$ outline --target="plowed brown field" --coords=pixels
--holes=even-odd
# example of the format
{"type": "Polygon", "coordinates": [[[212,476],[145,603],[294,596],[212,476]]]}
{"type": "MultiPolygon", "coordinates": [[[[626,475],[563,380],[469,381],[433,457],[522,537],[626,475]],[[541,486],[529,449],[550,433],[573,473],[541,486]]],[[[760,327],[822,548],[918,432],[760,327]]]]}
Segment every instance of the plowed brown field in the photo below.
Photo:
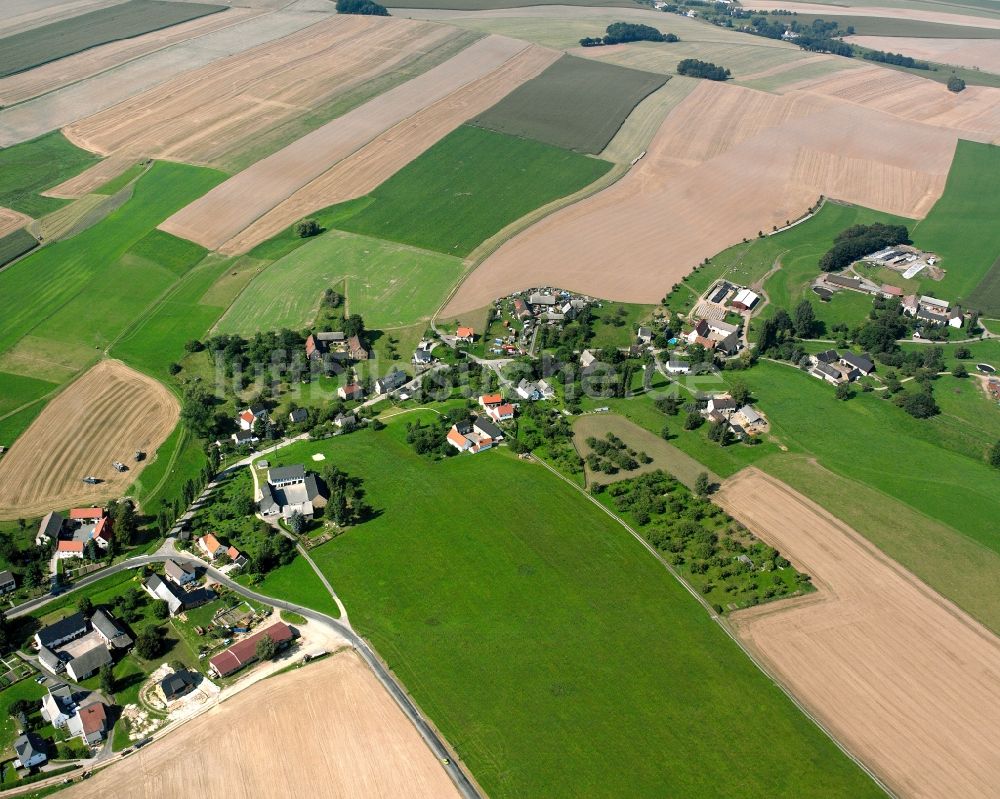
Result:
{"type": "Polygon", "coordinates": [[[724,482],[716,501],[763,540],[782,551],[801,570],[812,575],[819,592],[806,598],[735,613],[731,618],[738,636],[759,656],[773,674],[853,752],[900,796],[942,799],[994,797],[1000,781],[1000,749],[996,745],[996,731],[1000,729],[1000,640],[827,512],[779,481],[751,468],[724,482]]]}
{"type": "Polygon", "coordinates": [[[467,120],[489,108],[518,86],[534,77],[560,57],[559,51],[531,46],[487,75],[461,88],[447,97],[425,108],[380,135],[282,202],[220,248],[224,254],[242,254],[309,213],[330,205],[362,196],[375,188],[435,143],[467,120]]]}
{"type": "Polygon", "coordinates": [[[0,207],[0,238],[24,226],[28,223],[32,221],[32,218],[11,209],[0,207]]]}
{"type": "Polygon", "coordinates": [[[100,362],[60,393],[43,411],[0,460],[0,519],[39,516],[53,509],[63,509],[76,504],[90,504],[122,495],[153,456],[156,450],[177,424],[180,409],[177,399],[162,385],[117,361],[107,360],[100,362]],[[125,462],[131,469],[120,475],[112,466],[113,459],[125,462]],[[99,485],[86,485],[81,479],[88,474],[104,479],[99,485]],[[134,450],[146,451],[147,459],[136,464],[133,459],[134,450]]]}
{"type": "MultiPolygon", "coordinates": [[[[910,217],[923,217],[942,192],[959,132],[938,124],[926,124],[813,90],[776,95],[728,84],[703,82],[669,114],[642,159],[616,185],[548,217],[502,245],[463,284],[442,314],[452,317],[488,304],[495,298],[532,285],[555,285],[615,300],[653,303],[700,261],[741,240],[800,216],[821,194],[910,217]]],[[[978,102],[961,111],[953,105],[940,113],[966,119],[967,126],[989,127],[991,112],[978,102]]],[[[860,69],[818,84],[852,80],[860,69]]],[[[884,76],[899,74],[879,69],[884,76]]],[[[994,129],[1000,134],[1000,117],[994,129]]]]}
{"type": "Polygon", "coordinates": [[[160,225],[160,229],[212,249],[217,249],[287,198],[383,132],[471,82],[483,77],[528,47],[527,43],[501,36],[489,36],[474,43],[444,63],[384,93],[332,121],[234,176],[173,215],[160,225]]]}
{"type": "Polygon", "coordinates": [[[210,164],[252,142],[256,136],[308,111],[436,47],[459,33],[456,29],[415,21],[344,15],[329,18],[296,33],[183,74],[111,108],[66,127],[65,134],[80,146],[100,154],[121,153],[210,164]]]}
{"type": "Polygon", "coordinates": [[[67,799],[100,799],[110,796],[132,799],[159,799],[166,796],[242,799],[285,799],[290,796],[348,799],[456,799],[460,794],[414,728],[372,674],[353,652],[343,652],[326,660],[255,685],[118,764],[65,791],[67,799]],[[205,762],[205,752],[225,753],[213,762],[205,762]]]}
{"type": "Polygon", "coordinates": [[[0,79],[0,106],[12,105],[113,68],[124,63],[180,42],[186,41],[264,13],[263,9],[231,8],[225,12],[206,16],[130,39],[110,43],[45,64],[30,70],[0,79]]]}

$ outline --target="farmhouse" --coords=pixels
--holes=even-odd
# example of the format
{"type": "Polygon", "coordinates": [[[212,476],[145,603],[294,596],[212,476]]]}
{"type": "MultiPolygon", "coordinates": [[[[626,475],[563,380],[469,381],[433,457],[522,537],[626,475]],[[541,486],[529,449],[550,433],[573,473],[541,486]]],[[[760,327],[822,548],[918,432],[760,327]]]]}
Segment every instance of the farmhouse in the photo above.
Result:
{"type": "Polygon", "coordinates": [[[345,334],[341,331],[334,331],[332,332],[318,332],[308,336],[305,343],[305,351],[307,359],[314,361],[322,360],[324,356],[330,353],[333,348],[342,347],[345,343],[345,334]]]}
{"type": "Polygon", "coordinates": [[[516,317],[522,320],[531,317],[532,313],[523,299],[518,298],[513,301],[513,310],[516,317]]]}
{"type": "Polygon", "coordinates": [[[813,355],[810,359],[814,364],[819,363],[830,364],[838,362],[840,359],[839,353],[834,349],[829,349],[813,355]]]}
{"type": "Polygon", "coordinates": [[[503,432],[490,422],[482,417],[478,417],[473,420],[466,420],[459,422],[452,426],[447,435],[447,441],[460,452],[469,452],[473,454],[492,448],[494,444],[503,438],[503,432]]]}
{"type": "Polygon", "coordinates": [[[202,588],[191,590],[183,591],[160,578],[158,574],[152,574],[144,581],[143,587],[154,599],[166,602],[172,616],[184,610],[196,607],[214,599],[216,595],[210,590],[202,588]]]}
{"type": "Polygon", "coordinates": [[[56,653],[46,646],[41,646],[39,649],[39,663],[53,674],[57,674],[63,670],[64,665],[56,653]]]}
{"type": "Polygon", "coordinates": [[[509,403],[503,403],[503,404],[492,406],[487,409],[487,415],[496,422],[508,421],[514,418],[515,412],[515,406],[509,403]]]}
{"type": "Polygon", "coordinates": [[[35,540],[37,546],[48,545],[53,541],[57,540],[63,528],[64,520],[63,516],[57,511],[51,511],[41,521],[35,540]]]}
{"type": "Polygon", "coordinates": [[[243,410],[237,415],[237,420],[240,430],[245,431],[249,431],[253,430],[257,423],[266,421],[268,417],[268,411],[263,405],[256,405],[243,410]]]}
{"type": "Polygon", "coordinates": [[[103,666],[112,663],[111,653],[103,643],[99,643],[70,660],[67,664],[66,669],[67,673],[73,681],[79,682],[93,675],[103,666]]]}
{"type": "Polygon", "coordinates": [[[6,594],[17,589],[16,580],[12,572],[8,570],[0,571],[0,594],[6,594]]]}
{"type": "Polygon", "coordinates": [[[210,533],[198,538],[196,543],[199,548],[212,559],[216,558],[219,554],[225,551],[225,548],[212,533],[210,533]]]}
{"type": "Polygon", "coordinates": [[[709,302],[716,304],[723,304],[730,294],[736,287],[725,281],[722,282],[713,287],[709,295],[709,302]]]}
{"type": "Polygon", "coordinates": [[[844,352],[840,358],[840,362],[853,370],[855,369],[865,375],[867,375],[874,371],[875,366],[868,356],[860,355],[856,355],[851,352],[844,352]]]}
{"type": "Polygon", "coordinates": [[[581,353],[579,360],[582,368],[587,369],[598,360],[595,354],[591,350],[587,349],[581,353]]]}
{"type": "Polygon", "coordinates": [[[186,563],[169,560],[164,565],[165,577],[177,585],[182,586],[194,582],[196,578],[196,572],[194,568],[186,563]]]}
{"type": "Polygon", "coordinates": [[[457,342],[473,343],[475,333],[473,328],[460,326],[457,329],[455,338],[457,342]]]}
{"type": "Polygon", "coordinates": [[[718,349],[727,353],[733,353],[738,347],[738,339],[739,326],[716,320],[700,319],[692,331],[687,334],[685,338],[688,344],[700,344],[708,349],[718,349]]]}
{"type": "Polygon", "coordinates": [[[90,621],[93,628],[107,645],[115,649],[126,649],[132,645],[132,638],[119,628],[112,616],[102,609],[98,609],[93,614],[90,621]]]}
{"type": "Polygon", "coordinates": [[[534,383],[522,378],[515,388],[516,393],[522,400],[535,401],[542,399],[542,393],[538,386],[534,383]]]}
{"type": "Polygon", "coordinates": [[[751,311],[758,303],[761,297],[749,289],[745,288],[739,290],[732,301],[731,305],[741,311],[751,311]]]}
{"type": "Polygon", "coordinates": [[[56,555],[57,559],[74,558],[82,558],[88,542],[93,541],[95,545],[101,549],[107,549],[111,539],[111,521],[106,509],[99,507],[75,508],[70,510],[68,519],[54,511],[46,515],[40,525],[35,541],[37,546],[48,546],[51,542],[56,541],[56,555]]]}
{"type": "Polygon", "coordinates": [[[66,725],[75,711],[75,706],[72,689],[63,682],[49,688],[48,692],[42,700],[41,716],[54,726],[59,727],[66,725]]]}
{"type": "Polygon", "coordinates": [[[550,307],[555,306],[557,301],[554,295],[537,292],[531,294],[528,300],[528,304],[534,306],[550,307]]]}
{"type": "Polygon", "coordinates": [[[36,647],[54,649],[69,641],[82,637],[87,631],[87,623],[85,617],[80,613],[75,613],[39,630],[34,637],[36,647]]]}
{"type": "Polygon", "coordinates": [[[287,648],[295,636],[292,630],[286,623],[280,622],[265,629],[238,642],[225,651],[211,658],[209,662],[212,671],[220,678],[228,676],[257,660],[256,650],[257,644],[264,636],[269,637],[281,649],[287,648]]]}
{"type": "Polygon", "coordinates": [[[376,395],[388,393],[397,389],[404,385],[407,381],[407,375],[394,367],[388,374],[383,377],[376,380],[374,384],[374,391],[376,395]]]}
{"type": "Polygon", "coordinates": [[[358,418],[353,414],[338,413],[333,421],[334,425],[339,429],[352,429],[358,425],[358,418]]]}
{"type": "Polygon", "coordinates": [[[163,678],[160,682],[160,688],[166,702],[174,701],[187,694],[195,687],[195,677],[186,671],[175,671],[163,678]]]}
{"type": "Polygon", "coordinates": [[[489,409],[503,404],[503,395],[500,393],[492,393],[479,396],[479,404],[483,409],[488,411],[489,409]]]}
{"type": "Polygon", "coordinates": [[[28,732],[19,736],[14,740],[13,745],[17,758],[15,762],[15,766],[27,769],[43,764],[48,760],[45,750],[45,744],[39,736],[32,732],[28,732]]]}
{"type": "Polygon", "coordinates": [[[667,362],[665,368],[668,373],[673,374],[686,374],[690,372],[691,368],[690,364],[686,361],[685,361],[671,357],[667,362]]]}
{"type": "Polygon", "coordinates": [[[311,519],[315,508],[325,506],[326,498],[321,494],[316,476],[311,473],[307,473],[302,465],[271,468],[268,472],[266,482],[262,483],[257,507],[263,516],[276,516],[280,514],[287,519],[293,513],[297,512],[307,519],[311,519]]]}
{"type": "Polygon", "coordinates": [[[842,381],[843,377],[842,373],[834,367],[826,363],[820,362],[814,365],[810,372],[813,376],[831,383],[836,384],[842,381]]]}
{"type": "Polygon", "coordinates": [[[637,331],[637,343],[647,345],[651,343],[653,338],[653,332],[651,328],[643,326],[640,326],[637,331]]]}
{"type": "Polygon", "coordinates": [[[364,394],[362,386],[356,383],[352,383],[345,386],[339,387],[337,392],[338,396],[341,400],[359,400],[363,398],[364,394]]]}
{"type": "Polygon", "coordinates": [[[428,349],[419,348],[414,351],[412,359],[413,363],[418,366],[429,366],[435,359],[433,355],[428,349]]]}
{"type": "Polygon", "coordinates": [[[368,350],[358,335],[354,335],[347,339],[347,354],[350,359],[356,361],[363,361],[368,360],[369,356],[368,350]]]}
{"type": "Polygon", "coordinates": [[[308,421],[308,410],[303,408],[299,408],[292,410],[289,414],[289,422],[292,424],[301,424],[308,421]]]}
{"type": "MultiPolygon", "coordinates": [[[[80,736],[87,745],[94,746],[104,740],[108,730],[108,723],[106,707],[102,702],[95,702],[80,709],[77,715],[80,726],[80,736]]],[[[72,733],[73,729],[72,722],[70,726],[72,733]]]]}
{"type": "Polygon", "coordinates": [[[260,441],[260,438],[251,430],[239,430],[231,435],[231,438],[235,446],[239,447],[240,446],[251,445],[260,441]]]}

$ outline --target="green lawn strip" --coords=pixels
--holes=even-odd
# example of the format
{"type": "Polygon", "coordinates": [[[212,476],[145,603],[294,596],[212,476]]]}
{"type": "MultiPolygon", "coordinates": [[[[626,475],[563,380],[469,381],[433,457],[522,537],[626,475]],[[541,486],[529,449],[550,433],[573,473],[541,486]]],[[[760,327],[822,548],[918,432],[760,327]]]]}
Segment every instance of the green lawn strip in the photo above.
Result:
{"type": "Polygon", "coordinates": [[[144,163],[135,163],[130,166],[123,172],[92,191],[93,194],[106,195],[113,195],[126,186],[135,180],[145,172],[147,168],[144,163]]]}
{"type": "Polygon", "coordinates": [[[20,228],[0,238],[0,268],[22,256],[38,246],[38,241],[24,228],[20,228]]]}
{"type": "MultiPolygon", "coordinates": [[[[1000,533],[995,522],[1000,509],[1000,473],[984,464],[982,449],[969,451],[961,421],[947,419],[916,420],[877,393],[860,393],[848,402],[836,400],[832,387],[793,367],[764,361],[738,377],[752,390],[758,405],[768,416],[773,434],[793,452],[814,455],[826,469],[872,486],[938,521],[955,527],[970,539],[1000,554],[1000,533]]],[[[953,378],[943,378],[935,384],[935,394],[945,395],[953,378]]]]}
{"type": "Polygon", "coordinates": [[[1000,39],[1000,30],[991,28],[956,25],[895,17],[853,16],[847,10],[843,16],[838,11],[834,13],[813,14],[809,13],[797,13],[793,15],[770,15],[769,19],[784,23],[789,23],[794,20],[803,28],[810,28],[816,19],[837,23],[843,32],[850,26],[854,27],[854,35],[926,38],[985,39],[1000,39]]]}
{"type": "Polygon", "coordinates": [[[261,583],[255,583],[245,575],[241,575],[236,578],[238,582],[261,594],[294,603],[326,614],[339,619],[339,610],[329,593],[309,564],[302,556],[298,555],[289,565],[279,567],[267,573],[261,583]]]}
{"type": "Polygon", "coordinates": [[[594,336],[587,345],[592,350],[628,347],[634,343],[638,327],[643,322],[647,322],[655,306],[643,304],[615,303],[605,302],[602,307],[592,309],[592,313],[596,321],[593,326],[594,336]]]}
{"type": "Polygon", "coordinates": [[[273,463],[307,462],[316,451],[360,478],[377,516],[313,553],[351,609],[354,626],[370,639],[491,796],[720,796],[876,796],[879,790],[760,673],[677,581],[627,532],[561,480],[502,451],[429,462],[412,452],[404,440],[407,415],[379,433],[368,431],[323,442],[303,442],[276,453],[273,463]]]}
{"type": "Polygon", "coordinates": [[[565,55],[535,78],[521,85],[495,105],[473,120],[471,124],[498,132],[532,139],[579,152],[597,154],[603,150],[638,103],[666,82],[667,77],[593,60],[565,55]]]}
{"type": "Polygon", "coordinates": [[[45,402],[39,401],[22,410],[0,419],[0,444],[8,448],[15,439],[25,431],[45,407],[45,402]]]}
{"type": "Polygon", "coordinates": [[[128,493],[135,498],[145,515],[155,517],[165,502],[180,498],[183,485],[190,479],[196,479],[201,472],[207,460],[201,441],[192,436],[181,423],[174,430],[157,451],[154,459],[130,488],[128,493]]]}
{"type": "Polygon", "coordinates": [[[340,229],[408,244],[462,257],[513,221],[550,202],[580,190],[606,173],[613,164],[538,142],[513,137],[465,125],[451,133],[370,193],[373,203],[336,224],[340,229]]]}
{"type": "MultiPolygon", "coordinates": [[[[1000,146],[959,140],[944,192],[925,218],[910,229],[915,245],[939,255],[946,274],[942,281],[920,280],[921,291],[964,306],[974,306],[973,299],[981,295],[977,287],[986,280],[1000,257],[1000,197],[995,189],[996,178],[1000,171],[1000,146]]],[[[985,293],[981,299],[988,300],[991,308],[1000,307],[1000,297],[985,293]]],[[[987,285],[997,281],[995,276],[987,285]]]]}
{"type": "MultiPolygon", "coordinates": [[[[71,239],[49,244],[0,273],[0,289],[10,309],[0,336],[0,350],[6,350],[27,334],[62,342],[68,339],[79,345],[105,346],[177,279],[174,272],[145,257],[149,254],[141,244],[136,255],[128,251],[146,237],[160,221],[222,180],[224,176],[212,170],[159,161],[136,184],[132,200],[99,223],[71,239]],[[111,285],[128,286],[128,292],[108,291],[111,285]]],[[[193,252],[188,243],[170,236],[159,257],[173,264],[182,252],[189,259],[193,252]]]]}
{"type": "Polygon", "coordinates": [[[30,141],[0,150],[0,206],[5,206],[37,218],[53,211],[66,204],[68,200],[39,196],[41,191],[51,188],[81,172],[98,161],[98,157],[71,144],[61,132],[56,131],[30,141]]]}
{"type": "Polygon", "coordinates": [[[218,323],[217,332],[249,335],[261,329],[301,329],[311,326],[317,315],[322,294],[328,287],[340,291],[345,280],[349,312],[361,314],[370,329],[411,325],[429,318],[440,305],[463,272],[464,266],[458,258],[383,240],[335,231],[330,231],[307,242],[262,271],[239,296],[218,323]]]}
{"type": "Polygon", "coordinates": [[[0,416],[8,413],[14,409],[36,401],[56,388],[56,384],[51,382],[21,375],[0,372],[0,416]]]}
{"type": "Polygon", "coordinates": [[[7,713],[7,709],[18,700],[39,700],[47,693],[47,689],[37,683],[31,677],[14,684],[0,692],[0,706],[3,710],[0,714],[0,752],[5,752],[12,747],[12,743],[19,733],[16,720],[7,713]]]}
{"type": "Polygon", "coordinates": [[[190,3],[159,2],[155,0],[132,0],[124,3],[86,13],[10,35],[0,40],[0,77],[24,71],[106,43],[138,36],[200,17],[225,10],[226,6],[190,3]]]}

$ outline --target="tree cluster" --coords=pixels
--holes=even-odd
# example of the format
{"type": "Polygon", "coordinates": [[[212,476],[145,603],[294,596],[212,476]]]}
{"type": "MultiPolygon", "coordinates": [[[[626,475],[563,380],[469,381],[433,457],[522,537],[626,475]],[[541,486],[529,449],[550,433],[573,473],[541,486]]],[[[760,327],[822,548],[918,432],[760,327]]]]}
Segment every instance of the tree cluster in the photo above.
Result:
{"type": "Polygon", "coordinates": [[[357,477],[352,477],[332,464],[325,467],[322,478],[329,492],[329,498],[324,514],[338,526],[344,527],[362,521],[370,515],[372,509],[364,503],[363,481],[357,477]]]}
{"type": "Polygon", "coordinates": [[[336,5],[337,13],[342,14],[365,15],[374,16],[390,16],[387,8],[370,0],[337,0],[336,5]]]}
{"type": "Polygon", "coordinates": [[[912,243],[905,225],[889,225],[881,223],[874,223],[870,225],[855,225],[843,231],[835,237],[833,247],[820,258],[819,266],[822,271],[831,272],[842,269],[864,256],[890,246],[912,243]]]}
{"type": "Polygon", "coordinates": [[[687,58],[680,61],[677,66],[677,74],[698,78],[702,78],[715,81],[724,81],[730,78],[731,74],[730,70],[717,65],[713,63],[691,58],[687,58]]]}
{"type": "Polygon", "coordinates": [[[614,434],[609,432],[603,440],[595,437],[588,437],[586,443],[591,450],[586,459],[587,465],[592,471],[615,475],[619,470],[630,471],[637,469],[640,464],[648,464],[653,460],[644,452],[638,452],[632,448],[627,446],[624,441],[614,434]]]}
{"type": "Polygon", "coordinates": [[[609,25],[606,29],[606,34],[602,37],[586,37],[580,40],[580,45],[584,47],[600,46],[638,41],[665,42],[676,42],[680,39],[672,33],[664,34],[650,25],[621,22],[616,22],[609,25]]]}
{"type": "Polygon", "coordinates": [[[866,60],[922,70],[931,70],[931,65],[924,61],[920,61],[895,52],[877,51],[865,51],[862,57],[866,60]]]}
{"type": "Polygon", "coordinates": [[[966,82],[961,78],[953,74],[947,81],[947,86],[948,90],[954,93],[958,93],[962,91],[966,88],[966,82]]]}

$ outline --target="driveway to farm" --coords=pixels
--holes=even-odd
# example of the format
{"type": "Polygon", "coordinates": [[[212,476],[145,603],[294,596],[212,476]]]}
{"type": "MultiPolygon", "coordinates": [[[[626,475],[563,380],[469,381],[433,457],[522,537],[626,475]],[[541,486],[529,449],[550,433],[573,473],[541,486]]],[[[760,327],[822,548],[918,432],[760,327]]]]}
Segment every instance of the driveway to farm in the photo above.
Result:
{"type": "MultiPolygon", "coordinates": [[[[457,763],[456,758],[447,748],[443,740],[420,712],[405,690],[396,680],[369,644],[350,627],[339,620],[304,606],[260,594],[236,582],[212,567],[206,567],[202,559],[181,552],[133,557],[82,580],[65,591],[63,595],[78,591],[98,579],[132,569],[173,560],[204,568],[208,576],[214,581],[245,597],[270,606],[296,613],[312,621],[331,627],[347,640],[363,659],[406,716],[416,728],[465,799],[483,799],[478,790],[457,763]]],[[[6,614],[9,619],[28,614],[54,600],[55,596],[47,596],[18,606],[6,614]]],[[[29,789],[38,790],[39,784],[35,783],[29,789]]]]}

